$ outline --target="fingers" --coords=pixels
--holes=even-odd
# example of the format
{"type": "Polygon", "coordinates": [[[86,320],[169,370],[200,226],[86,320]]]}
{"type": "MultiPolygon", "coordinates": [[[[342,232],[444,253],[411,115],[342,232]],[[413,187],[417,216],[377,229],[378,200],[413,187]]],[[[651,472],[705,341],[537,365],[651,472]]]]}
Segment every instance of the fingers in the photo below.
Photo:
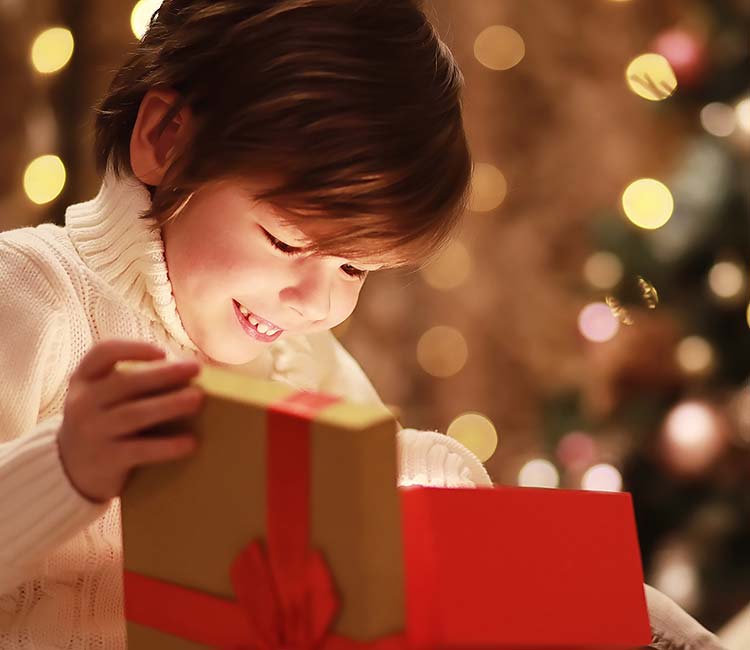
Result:
{"type": "Polygon", "coordinates": [[[155,364],[150,368],[125,372],[114,372],[103,380],[98,388],[98,396],[97,401],[102,408],[111,408],[124,402],[131,401],[138,397],[150,396],[156,393],[174,389],[187,383],[200,372],[200,364],[195,361],[180,361],[161,364],[155,364]]]}
{"type": "Polygon", "coordinates": [[[164,394],[135,401],[127,402],[111,410],[108,415],[108,421],[112,423],[107,427],[113,438],[125,434],[133,434],[160,423],[179,418],[194,415],[198,411],[204,400],[203,390],[196,386],[188,386],[179,390],[164,394]]]}
{"type": "Polygon", "coordinates": [[[89,381],[98,379],[108,374],[117,361],[126,360],[152,360],[165,358],[166,352],[154,344],[146,342],[117,339],[110,339],[99,343],[86,353],[75,372],[78,377],[89,381]]]}
{"type": "Polygon", "coordinates": [[[140,465],[179,459],[192,454],[198,448],[198,441],[193,433],[183,433],[182,435],[153,439],[133,437],[116,441],[118,461],[123,463],[126,467],[130,468],[140,465]]]}

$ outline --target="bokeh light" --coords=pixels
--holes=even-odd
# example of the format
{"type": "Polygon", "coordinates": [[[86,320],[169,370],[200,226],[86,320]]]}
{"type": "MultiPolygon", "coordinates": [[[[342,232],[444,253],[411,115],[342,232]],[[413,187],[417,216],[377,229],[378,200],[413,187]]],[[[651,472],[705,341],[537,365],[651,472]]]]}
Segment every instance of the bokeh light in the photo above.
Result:
{"type": "Polygon", "coordinates": [[[66,169],[61,159],[54,155],[44,155],[32,161],[25,170],[23,182],[25,192],[31,201],[40,205],[49,203],[59,196],[65,186],[66,178],[66,169]]]}
{"type": "Polygon", "coordinates": [[[457,374],[464,366],[468,357],[468,349],[465,339],[461,333],[454,328],[445,326],[435,326],[423,334],[420,338],[417,345],[417,358],[420,365],[429,375],[444,378],[457,374]]]}
{"type": "Polygon", "coordinates": [[[713,102],[708,104],[701,110],[700,115],[701,124],[706,131],[711,134],[718,137],[725,137],[732,134],[736,126],[735,119],[735,110],[726,104],[719,102],[713,102]]]}
{"type": "Polygon", "coordinates": [[[507,193],[507,182],[503,174],[494,165],[487,163],[475,163],[471,184],[470,210],[474,212],[487,212],[495,209],[503,202],[507,193]]]}
{"type": "Polygon", "coordinates": [[[502,25],[492,25],[483,30],[474,41],[474,55],[481,64],[493,70],[507,70],[518,64],[523,58],[525,54],[525,45],[523,39],[519,33],[510,27],[502,25]]]}
{"type": "Polygon", "coordinates": [[[698,584],[698,578],[694,563],[685,550],[675,548],[663,551],[655,561],[655,567],[650,583],[653,587],[672,599],[680,606],[690,611],[697,605],[699,593],[698,584]]]}
{"type": "Polygon", "coordinates": [[[519,472],[518,485],[525,487],[534,487],[557,488],[559,485],[559,474],[555,466],[547,460],[543,459],[534,459],[527,462],[519,472]]]}
{"type": "Polygon", "coordinates": [[[650,101],[658,101],[666,99],[674,93],[677,88],[677,80],[669,61],[663,56],[653,53],[647,53],[634,58],[626,68],[625,76],[629,87],[636,94],[650,101]]]}
{"type": "Polygon", "coordinates": [[[737,125],[746,133],[750,133],[750,97],[740,100],[735,107],[735,112],[737,125]]]}
{"type": "Polygon", "coordinates": [[[557,446],[556,453],[558,459],[563,466],[570,470],[574,470],[581,469],[589,465],[594,461],[597,451],[596,445],[591,435],[578,431],[574,431],[564,435],[560,440],[557,446]]]}
{"type": "Polygon", "coordinates": [[[422,277],[430,287],[440,290],[448,290],[458,287],[466,281],[471,271],[471,258],[466,246],[455,239],[433,262],[421,269],[422,277]]]}
{"type": "Polygon", "coordinates": [[[622,477],[619,471],[613,465],[602,463],[593,466],[586,471],[581,480],[581,488],[587,490],[598,491],[619,492],[622,488],[622,477]]]}
{"type": "Polygon", "coordinates": [[[618,320],[612,313],[610,309],[605,303],[597,302],[586,305],[581,311],[578,318],[578,328],[582,335],[588,340],[594,342],[603,342],[611,339],[616,335],[619,330],[620,324],[618,320]]]}
{"type": "Polygon", "coordinates": [[[746,287],[746,276],[739,264],[729,261],[722,261],[717,263],[710,269],[708,277],[708,283],[711,291],[719,298],[730,300],[738,298],[744,295],[746,287]]]}
{"type": "Polygon", "coordinates": [[[698,336],[688,336],[680,341],[677,346],[675,352],[675,357],[677,362],[680,367],[686,374],[700,376],[706,375],[714,366],[715,360],[715,356],[713,348],[707,340],[698,336]]]}
{"type": "Polygon", "coordinates": [[[480,413],[469,412],[461,415],[453,420],[446,431],[447,435],[457,440],[470,450],[483,462],[489,459],[494,453],[497,447],[498,439],[496,430],[490,419],[480,413]]]}
{"type": "Polygon", "coordinates": [[[141,40],[146,33],[153,15],[161,6],[163,0],[139,0],[135,5],[131,14],[131,28],[134,35],[141,40]]]}
{"type": "Polygon", "coordinates": [[[725,440],[725,432],[714,409],[707,404],[697,401],[686,401],[675,406],[666,417],[663,428],[663,441],[666,459],[671,467],[680,473],[693,474],[700,473],[712,463],[723,451],[725,440]]]}
{"type": "Polygon", "coordinates": [[[604,290],[608,290],[613,288],[618,285],[622,278],[624,270],[623,265],[619,258],[613,253],[605,251],[600,251],[594,253],[588,257],[584,265],[583,274],[586,281],[594,288],[604,290]]]}
{"type": "Polygon", "coordinates": [[[674,202],[671,192],[664,184],[654,179],[645,178],[634,181],[626,188],[622,196],[622,205],[626,216],[632,223],[641,228],[648,229],[656,229],[666,224],[672,215],[674,207],[674,202]]]}
{"type": "Polygon", "coordinates": [[[61,27],[55,27],[46,30],[37,36],[33,43],[31,51],[31,60],[34,67],[39,73],[50,74],[58,71],[66,66],[72,57],[75,45],[73,35],[69,29],[61,27]]]}

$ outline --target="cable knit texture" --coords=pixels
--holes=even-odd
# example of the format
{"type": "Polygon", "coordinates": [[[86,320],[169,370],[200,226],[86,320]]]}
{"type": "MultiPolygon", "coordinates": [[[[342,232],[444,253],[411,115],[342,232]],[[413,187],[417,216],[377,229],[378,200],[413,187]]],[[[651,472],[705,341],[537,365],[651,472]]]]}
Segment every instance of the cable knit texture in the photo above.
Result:
{"type": "MultiPolygon", "coordinates": [[[[0,233],[0,369],[3,378],[0,388],[0,650],[126,650],[122,594],[122,559],[119,499],[95,505],[80,495],[68,480],[59,457],[57,439],[69,377],[87,351],[99,341],[110,338],[150,341],[164,348],[169,359],[190,358],[207,361],[183,327],[172,292],[160,231],[148,229],[155,222],[138,218],[151,205],[148,191],[133,177],[117,179],[108,171],[96,199],[68,207],[64,227],[47,224],[0,233]]],[[[255,377],[284,382],[298,388],[330,392],[354,401],[383,403],[361,368],[329,331],[307,336],[282,336],[254,361],[231,369],[255,377]]],[[[439,433],[402,430],[397,437],[401,485],[471,486],[492,484],[478,458],[455,441],[439,433]]]]}

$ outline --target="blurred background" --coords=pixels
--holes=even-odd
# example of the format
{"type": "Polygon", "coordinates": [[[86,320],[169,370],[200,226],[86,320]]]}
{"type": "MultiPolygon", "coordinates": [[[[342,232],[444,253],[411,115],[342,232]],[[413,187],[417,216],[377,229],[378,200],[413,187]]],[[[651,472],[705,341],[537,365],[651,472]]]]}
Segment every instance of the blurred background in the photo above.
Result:
{"type": "MultiPolygon", "coordinates": [[[[466,127],[475,160],[472,201],[457,240],[434,262],[419,271],[377,273],[367,282],[356,314],[335,330],[405,426],[447,432],[475,450],[499,484],[628,491],[633,494],[646,580],[667,594],[738,650],[749,646],[750,557],[750,0],[428,0],[425,8],[464,71],[466,127]]],[[[0,0],[0,54],[4,63],[0,84],[0,231],[51,221],[63,225],[65,206],[94,197],[99,187],[92,155],[93,105],[160,3],[152,0],[0,0]]]]}

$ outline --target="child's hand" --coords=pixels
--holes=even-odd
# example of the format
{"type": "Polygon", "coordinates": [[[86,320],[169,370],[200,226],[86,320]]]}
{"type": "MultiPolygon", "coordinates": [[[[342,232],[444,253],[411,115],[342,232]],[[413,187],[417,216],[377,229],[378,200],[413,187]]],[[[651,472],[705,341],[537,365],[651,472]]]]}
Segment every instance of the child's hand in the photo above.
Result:
{"type": "Polygon", "coordinates": [[[190,431],[178,436],[149,438],[132,435],[154,425],[195,414],[203,403],[204,393],[199,387],[187,385],[201,367],[197,362],[174,362],[151,369],[127,373],[115,371],[114,366],[120,360],[156,360],[165,358],[165,352],[153,344],[120,340],[108,340],[95,345],[84,357],[71,377],[59,439],[60,456],[69,478],[76,489],[91,501],[104,502],[120,494],[131,470],[138,465],[177,459],[189,455],[197,448],[197,440],[190,431]]]}

